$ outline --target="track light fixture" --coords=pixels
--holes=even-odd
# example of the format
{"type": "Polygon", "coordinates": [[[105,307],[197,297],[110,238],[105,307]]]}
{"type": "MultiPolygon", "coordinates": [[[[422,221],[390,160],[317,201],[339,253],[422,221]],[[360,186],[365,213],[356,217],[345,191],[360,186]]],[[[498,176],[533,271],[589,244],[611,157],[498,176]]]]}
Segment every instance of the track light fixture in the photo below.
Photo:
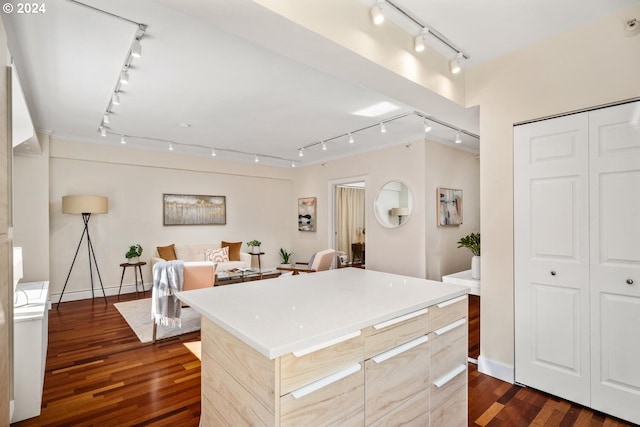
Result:
{"type": "Polygon", "coordinates": [[[119,80],[121,84],[128,84],[129,82],[129,77],[128,68],[126,68],[121,72],[120,76],[120,80],[119,80]]]}
{"type": "Polygon", "coordinates": [[[454,74],[458,74],[461,70],[461,59],[463,59],[463,57],[462,53],[458,52],[456,56],[457,57],[450,61],[450,68],[452,73],[454,74]]]}
{"type": "Polygon", "coordinates": [[[169,151],[173,151],[174,149],[174,147],[173,142],[169,142],[169,146],[168,147],[169,151]]]}
{"type": "Polygon", "coordinates": [[[120,141],[121,144],[126,144],[126,142],[125,135],[122,135],[120,141]]]}
{"type": "Polygon", "coordinates": [[[109,124],[110,122],[110,117],[108,112],[103,115],[103,123],[105,124],[109,124]]]}
{"type": "Polygon", "coordinates": [[[258,156],[256,154],[254,157],[254,161],[255,163],[259,163],[259,161],[260,161],[258,156]]]}
{"type": "Polygon", "coordinates": [[[112,97],[112,104],[117,106],[120,105],[120,100],[118,92],[114,92],[113,96],[112,97]]]}
{"type": "Polygon", "coordinates": [[[386,128],[384,122],[380,122],[380,132],[382,133],[386,133],[386,128]]]}
{"type": "Polygon", "coordinates": [[[372,22],[376,25],[380,25],[384,22],[385,18],[382,8],[382,6],[383,2],[379,2],[378,4],[371,8],[371,12],[370,10],[372,22]]]}
{"type": "Polygon", "coordinates": [[[294,168],[296,167],[296,165],[294,161],[291,162],[291,167],[294,168]]]}
{"type": "Polygon", "coordinates": [[[327,146],[325,142],[323,140],[321,147],[323,151],[326,151],[327,150],[327,146]]]}
{"type": "Polygon", "coordinates": [[[425,50],[425,38],[429,31],[425,28],[423,28],[421,32],[414,39],[414,50],[417,52],[421,52],[425,50]]]}
{"type": "Polygon", "coordinates": [[[424,128],[424,132],[427,133],[431,131],[432,130],[432,126],[429,125],[426,118],[424,118],[423,121],[424,128]]]}
{"type": "Polygon", "coordinates": [[[212,148],[211,151],[211,156],[214,157],[217,155],[217,154],[214,148],[212,148]]]}
{"type": "Polygon", "coordinates": [[[298,155],[299,157],[303,157],[304,155],[304,151],[303,153],[304,148],[300,148],[298,151],[298,155]]]}
{"type": "Polygon", "coordinates": [[[355,142],[353,135],[350,133],[348,133],[349,138],[348,141],[351,145],[352,144],[355,142]]]}
{"type": "Polygon", "coordinates": [[[460,135],[460,131],[458,130],[456,134],[456,137],[454,142],[457,144],[460,144],[462,141],[460,135]]]}
{"type": "Polygon", "coordinates": [[[106,137],[107,134],[106,129],[104,126],[100,126],[99,129],[100,134],[102,137],[106,137]]]}
{"type": "Polygon", "coordinates": [[[140,58],[141,56],[141,46],[140,41],[137,37],[132,45],[131,51],[131,55],[135,58],[140,58]]]}

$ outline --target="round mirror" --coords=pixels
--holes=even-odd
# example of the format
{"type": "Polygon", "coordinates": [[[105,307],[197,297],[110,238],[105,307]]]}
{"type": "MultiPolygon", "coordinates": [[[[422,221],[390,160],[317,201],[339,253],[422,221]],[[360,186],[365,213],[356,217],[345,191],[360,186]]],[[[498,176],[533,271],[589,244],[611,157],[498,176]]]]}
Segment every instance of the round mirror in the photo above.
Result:
{"type": "Polygon", "coordinates": [[[374,210],[377,220],[382,226],[390,228],[396,228],[406,223],[410,217],[413,210],[413,196],[408,186],[400,181],[390,181],[383,186],[378,192],[374,204],[374,210]]]}

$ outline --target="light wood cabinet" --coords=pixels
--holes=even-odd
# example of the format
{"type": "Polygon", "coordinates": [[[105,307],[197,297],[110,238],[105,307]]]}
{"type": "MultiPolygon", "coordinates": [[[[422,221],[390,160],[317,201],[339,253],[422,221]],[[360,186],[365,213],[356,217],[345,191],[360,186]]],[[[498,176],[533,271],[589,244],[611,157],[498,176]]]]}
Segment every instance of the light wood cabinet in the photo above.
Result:
{"type": "Polygon", "coordinates": [[[447,421],[454,425],[466,424],[466,398],[467,299],[465,295],[363,329],[316,346],[270,359],[259,353],[205,317],[202,321],[202,421],[204,426],[277,426],[282,427],[308,425],[320,426],[416,426],[443,425],[439,421],[447,421]],[[452,408],[458,412],[454,415],[447,413],[452,408]]]}

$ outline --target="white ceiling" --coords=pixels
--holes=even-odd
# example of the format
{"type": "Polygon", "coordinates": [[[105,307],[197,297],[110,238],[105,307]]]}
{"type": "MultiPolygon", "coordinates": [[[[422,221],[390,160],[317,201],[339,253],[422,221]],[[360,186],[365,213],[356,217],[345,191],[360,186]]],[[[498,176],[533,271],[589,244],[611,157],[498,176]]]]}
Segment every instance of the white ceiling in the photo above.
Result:
{"type": "MultiPolygon", "coordinates": [[[[175,152],[208,157],[215,147],[219,158],[252,162],[258,153],[262,164],[282,166],[315,164],[377,148],[423,139],[422,118],[414,115],[387,123],[387,133],[381,134],[376,122],[418,110],[471,133],[478,134],[478,108],[465,109],[423,88],[416,90],[409,102],[401,103],[391,95],[397,82],[390,78],[385,91],[365,83],[380,76],[370,63],[301,28],[249,0],[83,0],[87,7],[70,0],[47,0],[45,14],[33,15],[2,14],[10,47],[36,129],[49,132],[58,137],[94,143],[120,145],[120,135],[127,135],[127,148],[167,150],[169,140],[175,143],[175,152]],[[137,28],[133,23],[96,11],[93,7],[149,26],[142,40],[142,58],[132,60],[129,85],[122,87],[121,105],[113,107],[107,137],[100,137],[97,131],[137,28]],[[397,104],[400,109],[377,118],[357,117],[352,112],[384,100],[397,104]],[[332,138],[369,126],[375,126],[353,134],[357,142],[348,145],[346,137],[332,138]],[[318,143],[306,150],[303,159],[297,155],[298,148],[318,143]],[[318,142],[327,140],[328,150],[321,150],[318,142]]],[[[442,33],[472,56],[465,66],[473,66],[632,5],[640,0],[443,0],[395,0],[397,4],[442,33]]],[[[449,145],[456,132],[435,123],[429,138],[449,145]]],[[[479,141],[464,133],[457,147],[477,154],[479,141]]],[[[418,29],[390,15],[390,20],[416,34],[418,29]]]]}

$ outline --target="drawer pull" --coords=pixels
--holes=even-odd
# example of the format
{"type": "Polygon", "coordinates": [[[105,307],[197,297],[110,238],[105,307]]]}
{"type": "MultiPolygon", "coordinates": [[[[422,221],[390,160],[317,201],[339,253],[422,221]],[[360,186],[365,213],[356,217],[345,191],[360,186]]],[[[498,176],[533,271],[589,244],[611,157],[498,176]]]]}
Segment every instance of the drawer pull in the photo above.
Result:
{"type": "Polygon", "coordinates": [[[291,392],[291,394],[294,398],[299,399],[308,395],[314,392],[332,384],[357,372],[361,370],[361,366],[359,362],[343,370],[323,378],[291,392]]]}
{"type": "Polygon", "coordinates": [[[449,300],[443,302],[438,304],[437,305],[438,308],[444,308],[450,305],[452,305],[458,302],[460,302],[466,299],[466,295],[465,295],[449,300]]]}
{"type": "Polygon", "coordinates": [[[409,313],[375,325],[372,327],[377,330],[386,328],[388,327],[402,322],[422,315],[428,313],[428,308],[409,313]]]}
{"type": "Polygon", "coordinates": [[[425,335],[401,345],[378,355],[371,358],[376,363],[381,363],[389,359],[412,349],[428,341],[428,337],[429,336],[425,335]]]}
{"type": "Polygon", "coordinates": [[[434,382],[434,385],[439,388],[443,387],[445,385],[461,373],[466,371],[466,366],[464,365],[458,365],[458,366],[434,382]]]}
{"type": "Polygon", "coordinates": [[[314,352],[348,340],[357,337],[361,335],[361,331],[359,329],[358,331],[339,337],[333,339],[298,351],[292,352],[295,357],[301,357],[314,352]]]}
{"type": "Polygon", "coordinates": [[[466,319],[462,318],[445,326],[434,331],[435,334],[439,336],[444,334],[466,323],[466,319]]]}

